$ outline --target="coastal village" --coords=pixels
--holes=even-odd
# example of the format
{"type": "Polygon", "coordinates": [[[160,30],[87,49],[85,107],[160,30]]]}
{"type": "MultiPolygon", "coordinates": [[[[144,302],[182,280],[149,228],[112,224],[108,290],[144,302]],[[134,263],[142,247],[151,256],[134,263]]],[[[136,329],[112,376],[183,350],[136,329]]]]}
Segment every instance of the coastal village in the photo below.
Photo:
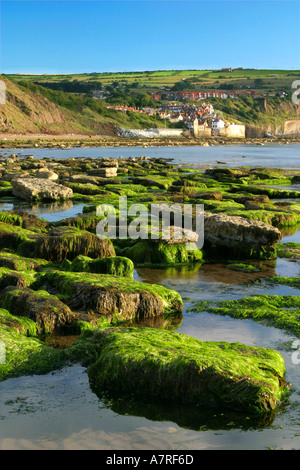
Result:
{"type": "MultiPolygon", "coordinates": [[[[278,95],[283,99],[286,95],[286,91],[281,91],[277,92],[250,90],[252,89],[232,90],[179,91],[173,91],[162,86],[160,90],[153,92],[152,96],[154,100],[162,103],[158,108],[146,107],[136,108],[123,105],[107,106],[107,109],[115,110],[123,112],[131,112],[157,116],[172,123],[181,123],[177,129],[160,130],[153,133],[153,128],[151,131],[154,135],[158,133],[166,136],[166,134],[173,135],[183,133],[183,129],[187,129],[195,137],[211,137],[216,136],[245,138],[245,125],[226,121],[221,114],[215,111],[213,105],[207,102],[208,99],[213,98],[225,99],[230,98],[232,99],[244,96],[250,96],[255,99],[271,97],[278,95]]],[[[107,92],[97,90],[93,92],[94,99],[106,99],[107,92]]]]}
{"type": "Polygon", "coordinates": [[[216,112],[211,104],[204,102],[200,105],[168,102],[166,102],[157,109],[148,107],[144,108],[135,108],[124,106],[107,106],[107,108],[125,112],[133,112],[142,113],[150,115],[159,115],[161,118],[173,123],[183,123],[183,127],[175,129],[162,129],[157,131],[151,130],[152,133],[166,136],[166,134],[182,134],[187,129],[195,137],[208,137],[215,136],[238,137],[245,138],[245,125],[236,124],[224,121],[222,116],[216,112]]]}

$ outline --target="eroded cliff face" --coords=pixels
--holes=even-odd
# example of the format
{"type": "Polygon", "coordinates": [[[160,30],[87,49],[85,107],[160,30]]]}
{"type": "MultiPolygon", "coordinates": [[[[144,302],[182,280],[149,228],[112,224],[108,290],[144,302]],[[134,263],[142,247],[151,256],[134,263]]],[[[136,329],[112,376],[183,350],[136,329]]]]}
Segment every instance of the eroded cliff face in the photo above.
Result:
{"type": "Polygon", "coordinates": [[[269,125],[255,126],[247,125],[245,133],[246,138],[262,138],[268,135],[279,136],[300,136],[300,119],[288,119],[290,120],[285,120],[280,123],[273,126],[269,125]]]}
{"type": "Polygon", "coordinates": [[[300,135],[300,119],[296,119],[298,120],[289,120],[285,121],[284,126],[284,135],[300,135]]]}
{"type": "Polygon", "coordinates": [[[71,127],[68,122],[66,113],[62,112],[56,105],[41,95],[35,94],[31,92],[24,92],[16,85],[8,80],[5,80],[6,89],[5,92],[5,103],[0,105],[0,131],[5,132],[12,132],[35,133],[48,131],[49,133],[59,127],[64,131],[71,127]]]}
{"type": "Polygon", "coordinates": [[[265,102],[264,107],[264,113],[267,114],[274,119],[274,123],[262,125],[262,128],[265,133],[270,134],[277,136],[287,136],[300,135],[300,105],[296,105],[291,102],[283,101],[275,109],[265,102]]]}
{"type": "Polygon", "coordinates": [[[1,81],[5,86],[0,97],[2,97],[0,107],[0,132],[9,134],[47,134],[51,135],[74,134],[84,134],[111,135],[113,127],[109,122],[100,122],[99,117],[91,112],[73,112],[61,106],[59,106],[41,94],[30,90],[24,89],[13,82],[1,76],[0,77],[1,81]]]}

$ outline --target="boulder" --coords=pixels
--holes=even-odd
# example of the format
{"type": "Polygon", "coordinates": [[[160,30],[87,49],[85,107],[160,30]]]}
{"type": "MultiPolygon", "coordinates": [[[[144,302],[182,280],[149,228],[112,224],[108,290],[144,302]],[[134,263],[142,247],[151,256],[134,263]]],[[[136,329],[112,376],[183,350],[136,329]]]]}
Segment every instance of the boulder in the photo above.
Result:
{"type": "Polygon", "coordinates": [[[49,180],[56,181],[58,180],[59,176],[58,174],[52,171],[47,168],[41,168],[35,173],[35,177],[49,180]]]}
{"type": "Polygon", "coordinates": [[[236,255],[237,257],[246,256],[256,258],[268,258],[276,256],[276,244],[281,238],[281,234],[280,230],[266,223],[237,216],[231,216],[224,214],[213,214],[205,212],[204,217],[204,250],[211,249],[221,252],[222,256],[229,256],[236,255]]]}
{"type": "Polygon", "coordinates": [[[66,259],[72,260],[79,255],[88,256],[92,258],[102,258],[111,256],[115,256],[115,251],[110,239],[101,239],[96,235],[86,231],[77,229],[73,227],[55,227],[45,234],[36,237],[34,243],[30,241],[28,245],[29,252],[31,250],[31,255],[26,252],[26,247],[25,245],[22,252],[28,256],[36,257],[56,262],[60,262],[66,259]]]}
{"type": "Polygon", "coordinates": [[[251,347],[238,343],[214,342],[204,342],[180,333],[154,328],[110,328],[90,333],[93,343],[100,345],[100,355],[96,362],[87,370],[92,388],[107,395],[111,392],[126,395],[164,399],[169,403],[188,403],[195,406],[243,411],[255,415],[264,415],[273,411],[281,404],[288,392],[284,375],[285,371],[284,360],[278,352],[267,348],[251,347]]]}
{"type": "Polygon", "coordinates": [[[43,282],[48,283],[57,291],[66,296],[66,301],[72,310],[77,312],[79,311],[105,318],[109,321],[113,321],[116,316],[119,321],[149,318],[162,315],[165,313],[177,314],[182,312],[182,300],[179,294],[175,291],[156,285],[151,285],[133,280],[129,278],[125,278],[104,274],[94,274],[78,272],[46,271],[43,275],[43,282]]]}
{"type": "Polygon", "coordinates": [[[35,291],[26,287],[15,287],[9,286],[1,292],[1,305],[14,315],[20,315],[25,316],[33,320],[37,324],[37,333],[49,333],[55,331],[59,331],[64,327],[71,324],[75,321],[76,317],[72,312],[68,306],[63,303],[55,296],[51,295],[45,291],[35,291]]]}
{"type": "Polygon", "coordinates": [[[72,197],[73,193],[72,189],[56,183],[52,181],[41,178],[16,178],[11,180],[11,183],[13,187],[13,194],[19,198],[31,201],[32,200],[50,200],[67,199],[72,197]]]}

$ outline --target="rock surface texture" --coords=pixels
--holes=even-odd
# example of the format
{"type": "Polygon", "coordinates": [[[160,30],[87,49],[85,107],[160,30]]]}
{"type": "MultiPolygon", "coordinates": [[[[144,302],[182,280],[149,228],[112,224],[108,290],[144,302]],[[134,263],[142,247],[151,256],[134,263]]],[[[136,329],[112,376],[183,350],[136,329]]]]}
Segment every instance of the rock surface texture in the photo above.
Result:
{"type": "Polygon", "coordinates": [[[13,194],[16,196],[26,200],[50,200],[67,199],[72,197],[73,193],[72,189],[56,183],[48,179],[40,178],[16,178],[11,181],[13,188],[13,194]]]}

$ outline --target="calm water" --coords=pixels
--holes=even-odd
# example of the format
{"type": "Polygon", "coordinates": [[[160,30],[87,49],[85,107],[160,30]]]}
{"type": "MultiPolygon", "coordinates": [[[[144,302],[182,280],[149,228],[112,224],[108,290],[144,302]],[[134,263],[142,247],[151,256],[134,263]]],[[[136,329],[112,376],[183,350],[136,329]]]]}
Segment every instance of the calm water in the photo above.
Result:
{"type": "Polygon", "coordinates": [[[6,156],[14,153],[22,157],[32,155],[38,158],[70,158],[83,157],[90,158],[109,157],[118,158],[119,156],[128,157],[140,157],[141,155],[153,157],[157,157],[172,158],[174,163],[179,163],[205,167],[225,164],[230,167],[239,166],[263,166],[275,168],[298,168],[300,156],[300,143],[295,144],[267,144],[263,146],[251,145],[239,145],[199,147],[200,146],[182,147],[137,147],[87,148],[53,149],[5,149],[0,150],[0,156],[6,156]]]}
{"type": "MultiPolygon", "coordinates": [[[[281,286],[272,287],[263,280],[269,275],[296,276],[300,275],[300,264],[281,259],[273,261],[258,262],[261,272],[248,274],[229,270],[222,263],[167,270],[136,269],[134,276],[139,281],[157,283],[178,291],[184,299],[183,318],[178,322],[177,331],[202,340],[240,342],[245,344],[272,348],[280,351],[285,360],[288,381],[294,383],[289,405],[268,422],[256,422],[240,414],[198,409],[168,403],[146,402],[140,403],[128,397],[99,396],[91,389],[85,369],[77,365],[43,376],[24,377],[8,380],[0,384],[0,449],[71,449],[180,450],[223,449],[300,449],[300,365],[293,365],[291,358],[292,351],[288,345],[295,337],[275,328],[248,320],[235,320],[206,313],[192,313],[188,311],[192,300],[203,299],[234,299],[254,294],[300,294],[298,289],[281,286]]],[[[147,148],[147,154],[183,159],[190,164],[193,158],[199,163],[220,158],[235,166],[248,158],[247,165],[266,165],[276,167],[296,167],[300,146],[286,146],[255,147],[241,146],[202,148],[147,148]],[[272,151],[275,156],[271,163],[272,151]]],[[[71,156],[97,156],[136,155],[145,154],[145,149],[117,149],[36,150],[23,152],[43,156],[48,152],[54,157],[71,156]]],[[[31,207],[27,209],[48,220],[58,220],[82,212],[82,205],[31,207]]],[[[293,228],[283,232],[283,241],[300,241],[300,230],[293,228]]],[[[13,209],[5,204],[13,204],[6,201],[0,209],[13,209]]]]}

